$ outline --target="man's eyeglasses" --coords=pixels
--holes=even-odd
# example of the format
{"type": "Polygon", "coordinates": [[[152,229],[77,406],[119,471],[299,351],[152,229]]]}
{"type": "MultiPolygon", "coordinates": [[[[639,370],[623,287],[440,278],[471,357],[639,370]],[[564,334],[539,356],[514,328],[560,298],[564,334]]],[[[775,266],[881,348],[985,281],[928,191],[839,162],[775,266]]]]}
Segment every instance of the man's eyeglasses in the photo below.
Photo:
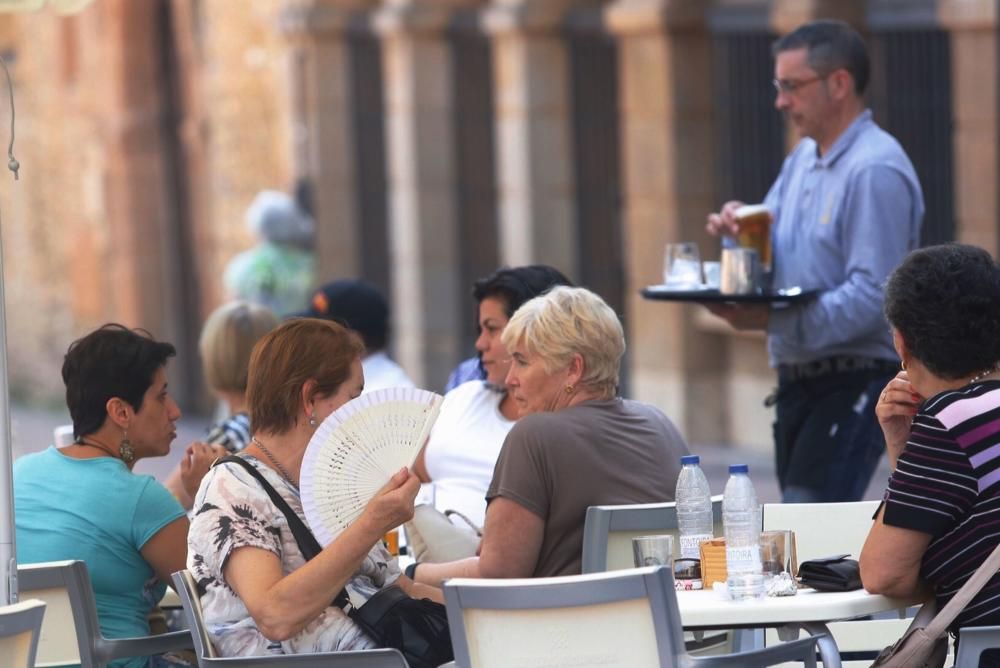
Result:
{"type": "Polygon", "coordinates": [[[826,79],[828,75],[823,75],[801,80],[787,79],[773,79],[772,82],[777,93],[794,94],[800,89],[812,83],[826,79]]]}

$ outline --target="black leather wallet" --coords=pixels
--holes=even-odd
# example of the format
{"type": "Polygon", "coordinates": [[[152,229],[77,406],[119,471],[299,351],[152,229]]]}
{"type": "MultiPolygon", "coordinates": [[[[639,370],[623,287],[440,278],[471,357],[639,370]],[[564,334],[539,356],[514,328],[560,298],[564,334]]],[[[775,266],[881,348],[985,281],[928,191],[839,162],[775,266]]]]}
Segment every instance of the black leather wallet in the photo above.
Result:
{"type": "Polygon", "coordinates": [[[842,554],[802,562],[799,566],[799,574],[802,584],[821,591],[850,591],[862,588],[858,561],[848,558],[848,554],[842,554]]]}

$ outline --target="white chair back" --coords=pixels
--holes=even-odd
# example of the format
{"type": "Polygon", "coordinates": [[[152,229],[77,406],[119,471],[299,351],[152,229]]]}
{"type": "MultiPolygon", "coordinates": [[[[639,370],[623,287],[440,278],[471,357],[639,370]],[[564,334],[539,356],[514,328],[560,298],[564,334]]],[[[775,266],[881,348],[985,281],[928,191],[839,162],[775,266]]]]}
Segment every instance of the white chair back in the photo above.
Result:
{"type": "MultiPolygon", "coordinates": [[[[673,501],[664,503],[592,506],[588,508],[584,528],[582,573],[601,572],[634,568],[631,539],[643,535],[678,535],[676,505],[673,501]]],[[[713,514],[715,535],[722,536],[721,500],[722,496],[713,496],[713,514]]]]}
{"type": "Polygon", "coordinates": [[[859,501],[838,503],[764,504],[762,512],[763,530],[791,529],[795,532],[798,561],[803,561],[847,552],[856,560],[872,525],[872,518],[879,505],[880,501],[859,501]]]}
{"type": "Polygon", "coordinates": [[[114,659],[136,656],[149,656],[173,650],[191,648],[190,633],[183,631],[131,638],[111,639],[104,638],[101,632],[92,585],[84,562],[70,560],[32,564],[23,564],[18,566],[18,586],[21,593],[27,593],[46,602],[50,614],[46,614],[40,637],[37,666],[79,664],[84,668],[104,666],[114,659]]]}
{"type": "MultiPolygon", "coordinates": [[[[857,559],[873,523],[872,518],[879,506],[880,501],[861,501],[857,502],[785,504],[764,504],[762,511],[763,530],[791,529],[795,532],[797,557],[799,562],[847,552],[853,559],[857,559]]],[[[897,617],[893,619],[880,619],[838,622],[828,625],[842,655],[861,657],[843,662],[844,668],[865,668],[871,664],[878,651],[896,641],[907,630],[910,620],[897,617]]],[[[770,646],[780,642],[775,631],[769,628],[765,634],[765,645],[770,646]]]]}
{"type": "Polygon", "coordinates": [[[35,665],[41,668],[80,664],[81,658],[72,601],[65,581],[47,578],[51,573],[50,569],[68,567],[71,561],[63,561],[44,564],[20,564],[18,568],[18,579],[20,592],[29,594],[34,598],[45,602],[46,610],[41,629],[35,665]]]}
{"type": "Polygon", "coordinates": [[[808,638],[780,646],[746,653],[692,658],[684,649],[681,620],[669,568],[663,566],[552,578],[492,580],[454,579],[444,582],[450,630],[455,654],[455,664],[464,668],[506,668],[510,666],[573,666],[579,668],[611,668],[697,666],[704,668],[773,666],[783,661],[801,660],[808,666],[815,666],[815,638],[808,638]]]}
{"type": "Polygon", "coordinates": [[[32,668],[35,664],[36,652],[46,606],[44,602],[36,599],[31,599],[14,604],[0,607],[0,657],[2,657],[2,665],[14,668],[32,668]]]}

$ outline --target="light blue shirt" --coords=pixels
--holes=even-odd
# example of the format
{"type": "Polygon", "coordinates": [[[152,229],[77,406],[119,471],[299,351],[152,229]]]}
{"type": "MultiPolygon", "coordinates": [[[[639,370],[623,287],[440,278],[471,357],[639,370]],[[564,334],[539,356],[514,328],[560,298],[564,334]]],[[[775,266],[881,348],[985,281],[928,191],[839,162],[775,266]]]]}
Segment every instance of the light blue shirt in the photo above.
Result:
{"type": "Polygon", "coordinates": [[[845,355],[897,360],[883,312],[883,288],[888,275],[918,243],[925,206],[915,170],[899,143],[874,122],[868,109],[857,118],[821,158],[814,140],[804,138],[786,159],[779,176],[764,201],[774,216],[772,232],[775,289],[795,287],[822,290],[817,299],[796,307],[772,309],[768,329],[768,347],[771,365],[802,363],[830,356],[845,355]]]}
{"type": "MultiPolygon", "coordinates": [[[[153,571],[140,552],[145,543],[164,526],[184,515],[182,507],[164,487],[150,476],[132,474],[121,460],[108,457],[77,459],[68,457],[51,447],[43,451],[18,458],[13,469],[15,504],[17,561],[23,563],[76,559],[86,563],[94,590],[101,631],[105,637],[114,638],[149,635],[147,614],[164,593],[165,585],[157,581],[153,571]]],[[[146,657],[113,661],[111,666],[132,668],[148,664],[146,657]]]]}

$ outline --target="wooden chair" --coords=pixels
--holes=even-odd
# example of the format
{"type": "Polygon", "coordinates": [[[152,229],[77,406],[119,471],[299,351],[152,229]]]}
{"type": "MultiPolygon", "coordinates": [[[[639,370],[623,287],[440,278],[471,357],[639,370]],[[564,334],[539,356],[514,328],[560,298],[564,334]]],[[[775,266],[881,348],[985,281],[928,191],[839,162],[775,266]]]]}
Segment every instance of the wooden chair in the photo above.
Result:
{"type": "Polygon", "coordinates": [[[35,599],[30,599],[18,603],[0,607],[0,655],[4,666],[27,668],[33,668],[45,610],[45,602],[35,599]]]}
{"type": "Polygon", "coordinates": [[[21,564],[18,568],[18,587],[20,592],[44,601],[47,605],[38,647],[37,666],[59,666],[79,664],[84,668],[101,667],[118,658],[155,655],[174,650],[192,647],[191,635],[186,631],[132,638],[108,639],[101,634],[94,595],[86,565],[81,561],[59,561],[34,564],[21,564]]]}
{"type": "Polygon", "coordinates": [[[205,624],[196,583],[190,572],[184,569],[173,574],[174,588],[181,600],[194,642],[199,666],[224,666],[236,668],[281,668],[287,666],[326,666],[350,668],[408,668],[408,664],[400,652],[393,649],[380,649],[306,654],[244,657],[218,657],[205,624]]]}
{"type": "Polygon", "coordinates": [[[662,566],[575,576],[528,579],[453,579],[445,582],[444,589],[456,665],[465,668],[504,668],[544,664],[586,667],[651,667],[712,668],[772,666],[785,661],[801,661],[807,666],[815,666],[816,638],[809,637],[761,650],[695,658],[686,652],[672,576],[668,568],[662,566]]]}

